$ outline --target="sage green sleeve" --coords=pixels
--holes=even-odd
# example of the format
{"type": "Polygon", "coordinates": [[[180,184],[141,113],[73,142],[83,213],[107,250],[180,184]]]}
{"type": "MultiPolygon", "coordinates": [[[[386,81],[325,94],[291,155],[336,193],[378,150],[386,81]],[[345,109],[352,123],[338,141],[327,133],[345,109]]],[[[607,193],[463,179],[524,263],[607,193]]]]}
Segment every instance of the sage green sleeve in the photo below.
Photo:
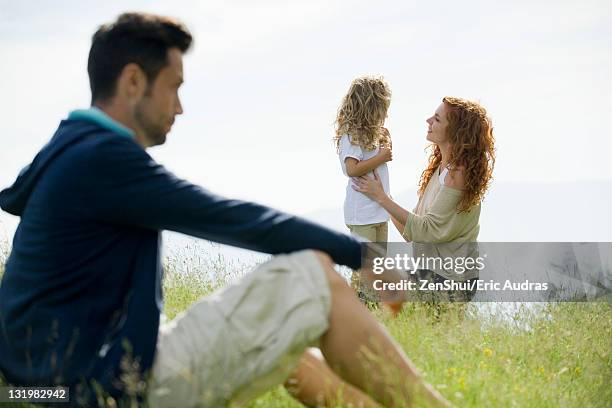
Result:
{"type": "Polygon", "coordinates": [[[428,212],[422,216],[409,211],[405,227],[402,236],[408,241],[427,243],[440,243],[453,241],[456,237],[462,233],[462,226],[464,223],[458,218],[457,207],[463,193],[461,190],[454,189],[449,187],[443,186],[440,190],[428,212]]]}

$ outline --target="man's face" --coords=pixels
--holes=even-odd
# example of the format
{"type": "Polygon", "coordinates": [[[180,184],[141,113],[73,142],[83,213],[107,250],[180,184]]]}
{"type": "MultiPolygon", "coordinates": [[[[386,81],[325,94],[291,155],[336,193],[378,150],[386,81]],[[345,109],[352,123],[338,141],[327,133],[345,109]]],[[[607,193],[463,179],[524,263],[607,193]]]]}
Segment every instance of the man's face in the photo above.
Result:
{"type": "Polygon", "coordinates": [[[134,117],[138,125],[142,130],[147,147],[163,144],[166,139],[166,135],[170,130],[174,121],[175,116],[183,112],[178,94],[178,90],[183,81],[183,75],[182,54],[178,48],[170,48],[167,55],[168,65],[161,69],[154,81],[150,83],[144,96],[137,105],[134,112],[134,117]]]}

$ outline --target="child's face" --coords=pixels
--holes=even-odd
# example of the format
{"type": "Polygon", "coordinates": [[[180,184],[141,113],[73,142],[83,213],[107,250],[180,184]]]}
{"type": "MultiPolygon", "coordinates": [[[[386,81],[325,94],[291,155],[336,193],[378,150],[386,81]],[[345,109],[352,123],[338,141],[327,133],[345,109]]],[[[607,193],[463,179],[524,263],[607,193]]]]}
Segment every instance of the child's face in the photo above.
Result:
{"type": "Polygon", "coordinates": [[[428,130],[426,138],[427,140],[437,144],[445,143],[448,139],[446,132],[448,126],[447,111],[446,103],[442,103],[436,110],[433,116],[427,119],[426,121],[428,124],[428,130]]]}

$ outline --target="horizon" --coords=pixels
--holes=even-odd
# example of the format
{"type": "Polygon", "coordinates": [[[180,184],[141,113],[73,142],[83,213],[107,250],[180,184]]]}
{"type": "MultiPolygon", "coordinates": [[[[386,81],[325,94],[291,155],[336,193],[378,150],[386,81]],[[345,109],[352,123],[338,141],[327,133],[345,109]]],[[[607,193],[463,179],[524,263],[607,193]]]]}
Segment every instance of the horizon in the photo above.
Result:
{"type": "MultiPolygon", "coordinates": [[[[612,214],[609,210],[612,200],[612,180],[577,181],[528,182],[494,182],[491,188],[495,194],[487,194],[483,202],[480,223],[481,228],[479,238],[479,242],[612,242],[612,214]],[[512,198],[529,189],[529,200],[510,201],[512,198]],[[545,198],[552,199],[556,204],[549,209],[545,198]],[[565,191],[571,187],[574,194],[566,195],[565,191]],[[564,219],[562,224],[557,219],[564,219]],[[596,197],[600,198],[596,201],[592,200],[596,197]]],[[[321,207],[305,213],[294,213],[333,229],[348,234],[342,219],[342,203],[332,207],[321,207]]],[[[20,219],[0,210],[0,241],[4,238],[10,242],[20,219]]],[[[410,208],[416,204],[416,185],[396,193],[395,197],[400,205],[410,208]]],[[[389,242],[402,242],[400,235],[391,224],[389,230],[389,242]]],[[[163,243],[172,246],[182,245],[184,238],[171,238],[163,243]]],[[[183,235],[171,233],[170,237],[183,235]]]]}

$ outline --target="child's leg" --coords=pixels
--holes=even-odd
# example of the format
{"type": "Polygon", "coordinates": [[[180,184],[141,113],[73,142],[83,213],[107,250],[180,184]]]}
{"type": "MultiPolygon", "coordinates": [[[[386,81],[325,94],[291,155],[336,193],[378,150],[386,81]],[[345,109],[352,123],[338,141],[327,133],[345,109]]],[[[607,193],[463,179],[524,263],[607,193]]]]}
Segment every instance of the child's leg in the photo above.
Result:
{"type": "Polygon", "coordinates": [[[352,385],[343,381],[326,363],[318,349],[311,348],[306,350],[300,361],[298,366],[291,376],[285,383],[285,387],[290,394],[308,407],[333,406],[348,406],[368,408],[375,408],[380,407],[373,399],[352,385]]]}
{"type": "MultiPolygon", "coordinates": [[[[380,224],[368,224],[366,225],[347,225],[352,235],[358,236],[366,239],[371,242],[377,242],[377,226],[380,224]]],[[[361,287],[358,273],[352,273],[351,278],[351,287],[357,292],[359,292],[361,287]]]]}
{"type": "Polygon", "coordinates": [[[389,222],[379,223],[376,229],[376,242],[380,243],[385,249],[387,248],[388,238],[388,223],[389,222]]]}

